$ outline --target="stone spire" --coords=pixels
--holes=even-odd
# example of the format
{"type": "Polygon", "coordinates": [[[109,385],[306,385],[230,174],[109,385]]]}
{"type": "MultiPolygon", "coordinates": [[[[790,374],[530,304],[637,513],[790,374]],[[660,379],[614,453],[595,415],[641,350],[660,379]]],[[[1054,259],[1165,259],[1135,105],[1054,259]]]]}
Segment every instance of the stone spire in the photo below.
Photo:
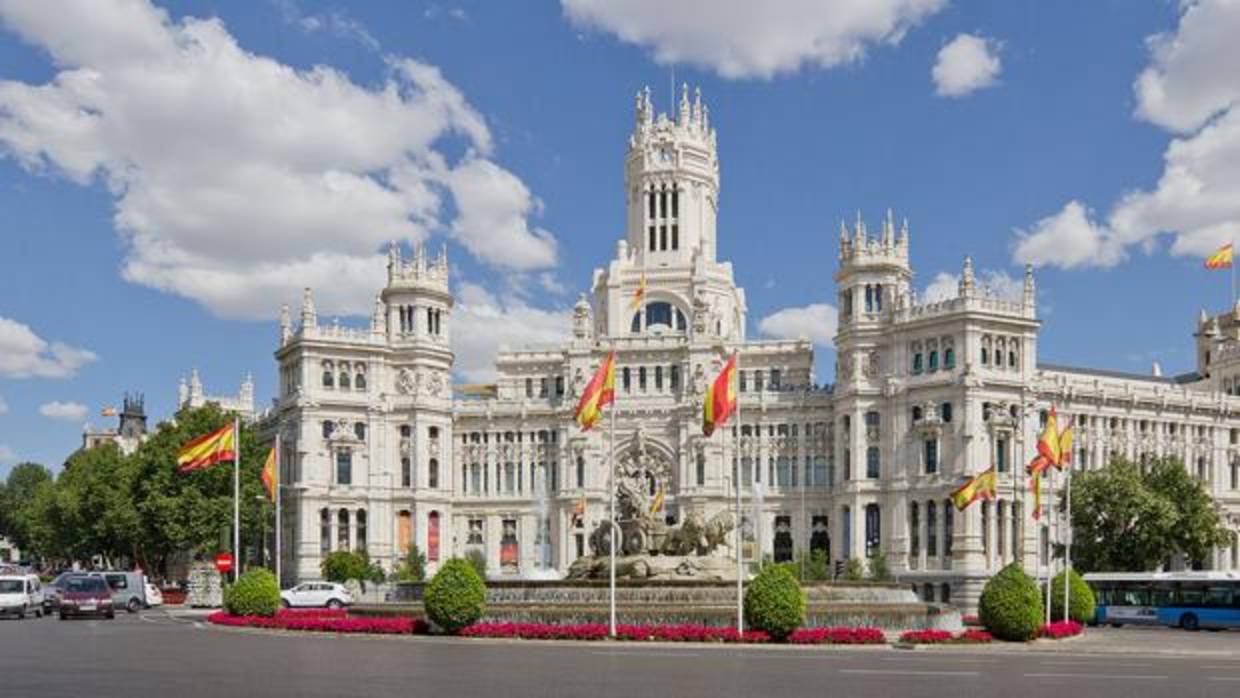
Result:
{"type": "Polygon", "coordinates": [[[888,207],[883,224],[882,235],[882,244],[884,248],[891,248],[895,242],[895,232],[892,209],[888,207]]]}
{"type": "Polygon", "coordinates": [[[682,83],[682,91],[679,106],[677,124],[686,128],[689,124],[691,112],[689,97],[689,91],[687,83],[682,83]]]}
{"type": "Polygon", "coordinates": [[[371,328],[372,334],[382,334],[384,331],[385,307],[381,295],[376,295],[372,313],[371,328]]]}
{"type": "Polygon", "coordinates": [[[1027,309],[1034,308],[1036,304],[1036,287],[1033,266],[1027,263],[1025,270],[1023,296],[1023,304],[1027,309]]]}
{"type": "Polygon", "coordinates": [[[199,375],[198,368],[192,369],[189,387],[189,393],[191,402],[196,402],[200,401],[203,395],[203,386],[199,375]]]}
{"type": "Polygon", "coordinates": [[[702,108],[701,89],[700,86],[695,88],[694,95],[694,101],[692,111],[692,121],[697,128],[701,129],[702,125],[702,108]]]}
{"type": "Polygon", "coordinates": [[[301,311],[301,322],[303,330],[307,328],[312,328],[317,326],[317,315],[313,299],[312,290],[307,286],[303,292],[302,306],[301,311]]]}
{"type": "Polygon", "coordinates": [[[975,288],[975,281],[973,265],[971,256],[966,256],[964,263],[962,272],[958,287],[959,297],[965,297],[972,296],[975,288]]]}
{"type": "Polygon", "coordinates": [[[281,306],[280,321],[280,337],[281,345],[286,344],[292,336],[291,317],[290,306],[286,303],[281,306]]]}

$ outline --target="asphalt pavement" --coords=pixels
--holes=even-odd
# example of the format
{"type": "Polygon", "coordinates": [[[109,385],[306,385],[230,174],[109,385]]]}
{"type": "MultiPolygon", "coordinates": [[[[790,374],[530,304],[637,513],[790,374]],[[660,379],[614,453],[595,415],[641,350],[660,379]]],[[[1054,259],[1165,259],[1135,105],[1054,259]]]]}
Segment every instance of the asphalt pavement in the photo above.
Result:
{"type": "Polygon", "coordinates": [[[1040,696],[1070,693],[1075,696],[1240,696],[1240,632],[1187,635],[1178,630],[1094,630],[1085,642],[1055,645],[1053,651],[1023,650],[1009,645],[972,649],[818,648],[490,641],[437,638],[306,635],[217,628],[194,618],[175,617],[156,610],[110,620],[0,620],[0,696],[67,696],[96,698],[150,696],[233,698],[243,696],[587,696],[594,698],[765,696],[970,696],[1040,696]],[[1168,644],[1180,643],[1182,654],[1152,654],[1168,644]],[[1090,647],[1109,647],[1112,654],[1093,654],[1090,647]],[[1195,643],[1209,651],[1189,655],[1195,643]],[[1116,654],[1127,642],[1133,649],[1116,654]]]}

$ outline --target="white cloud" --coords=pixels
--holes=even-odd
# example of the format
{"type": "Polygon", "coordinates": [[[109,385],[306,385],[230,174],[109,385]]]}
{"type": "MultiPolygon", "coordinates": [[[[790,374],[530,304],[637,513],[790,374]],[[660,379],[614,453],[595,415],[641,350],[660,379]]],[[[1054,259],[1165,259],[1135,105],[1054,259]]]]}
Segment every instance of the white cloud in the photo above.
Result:
{"type": "Polygon", "coordinates": [[[571,309],[545,310],[531,307],[516,299],[501,301],[481,286],[464,282],[457,289],[457,303],[453,310],[452,344],[455,355],[455,370],[464,381],[483,382],[495,379],[494,358],[499,349],[518,349],[530,345],[563,343],[569,336],[571,328],[571,309]]]}
{"type": "Polygon", "coordinates": [[[74,375],[83,365],[94,361],[98,358],[93,352],[56,341],[50,343],[36,335],[28,325],[0,316],[0,377],[13,378],[41,377],[50,378],[61,378],[74,375]]]}
{"type": "Polygon", "coordinates": [[[1152,62],[1136,82],[1137,115],[1182,135],[1171,140],[1164,154],[1163,171],[1154,189],[1130,191],[1118,200],[1104,218],[1094,218],[1079,201],[1070,201],[1060,212],[1039,221],[1029,231],[1019,231],[1013,256],[1018,261],[1072,268],[1114,266],[1125,259],[1133,247],[1151,253],[1165,235],[1171,238],[1171,254],[1203,257],[1228,242],[1240,239],[1240,108],[1235,105],[1240,92],[1234,65],[1240,58],[1240,48],[1229,42],[1240,26],[1240,3],[1211,1],[1185,3],[1178,32],[1173,35],[1161,35],[1151,40],[1152,62]]]}
{"type": "MultiPolygon", "coordinates": [[[[1019,302],[1023,299],[1024,287],[1023,279],[1014,278],[1005,271],[985,269],[975,274],[975,286],[985,295],[1003,300],[1019,302]]],[[[940,271],[922,293],[922,302],[933,303],[953,299],[959,297],[959,275],[940,271]]]]}
{"type": "Polygon", "coordinates": [[[372,51],[379,51],[381,47],[379,42],[361,23],[347,15],[343,10],[335,9],[329,12],[310,15],[305,14],[294,0],[274,0],[286,22],[298,27],[307,33],[327,32],[338,37],[355,41],[372,51]]]}
{"type": "Polygon", "coordinates": [[[88,410],[86,406],[75,402],[66,402],[54,401],[40,406],[39,413],[46,417],[63,420],[76,422],[85,419],[88,410]]]}
{"type": "Polygon", "coordinates": [[[838,322],[838,311],[833,305],[817,303],[806,306],[781,309],[761,319],[757,327],[761,333],[769,337],[788,339],[808,339],[820,347],[833,348],[838,322]]]}
{"type": "Polygon", "coordinates": [[[52,5],[34,0],[0,0],[0,23],[49,52],[58,72],[45,85],[0,79],[0,150],[32,170],[51,170],[84,185],[101,179],[115,196],[115,223],[126,247],[122,273],[130,281],[194,299],[222,317],[272,318],[282,301],[295,299],[301,286],[314,285],[322,313],[364,313],[383,268],[382,249],[391,238],[418,243],[437,231],[448,231],[484,261],[503,268],[529,270],[555,263],[555,238],[524,220],[539,209],[536,200],[516,177],[489,160],[493,139],[484,119],[436,67],[405,58],[387,57],[388,75],[379,84],[362,86],[331,66],[300,70],[244,50],[217,19],[173,19],[144,0],[80,0],[52,5]],[[445,150],[465,153],[455,163],[445,150]]]}
{"type": "Polygon", "coordinates": [[[940,50],[931,72],[938,96],[961,97],[983,88],[994,86],[1001,71],[1000,46],[996,41],[975,35],[960,33],[940,50]]]}
{"type": "Polygon", "coordinates": [[[946,5],[946,0],[784,0],[778,3],[765,3],[748,0],[626,0],[560,0],[565,14],[578,26],[597,29],[614,34],[625,42],[649,48],[659,64],[687,63],[714,71],[726,78],[769,78],[782,73],[792,73],[806,66],[824,68],[861,60],[870,44],[898,44],[908,30],[946,5]]]}

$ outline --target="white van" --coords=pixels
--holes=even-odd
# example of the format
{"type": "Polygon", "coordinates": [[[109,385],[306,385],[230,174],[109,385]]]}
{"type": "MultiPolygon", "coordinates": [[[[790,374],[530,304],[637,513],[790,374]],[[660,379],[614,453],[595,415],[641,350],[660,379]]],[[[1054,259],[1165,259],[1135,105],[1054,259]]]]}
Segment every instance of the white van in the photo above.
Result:
{"type": "Polygon", "coordinates": [[[25,618],[28,612],[32,612],[38,617],[42,617],[44,599],[41,581],[37,575],[31,574],[24,575],[0,575],[0,616],[11,615],[21,618],[25,618]]]}

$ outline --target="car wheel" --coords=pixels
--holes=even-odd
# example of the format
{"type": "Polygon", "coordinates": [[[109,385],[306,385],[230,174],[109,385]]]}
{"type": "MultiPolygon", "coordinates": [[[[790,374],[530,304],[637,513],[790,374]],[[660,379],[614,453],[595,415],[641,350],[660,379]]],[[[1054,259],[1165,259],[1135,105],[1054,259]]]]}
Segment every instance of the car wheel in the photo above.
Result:
{"type": "Polygon", "coordinates": [[[109,619],[114,619],[115,615],[114,611],[110,611],[106,613],[106,618],[109,619]]]}
{"type": "Polygon", "coordinates": [[[42,607],[36,607],[35,611],[34,611],[36,618],[41,619],[43,616],[43,612],[41,608],[42,607]]]}
{"type": "Polygon", "coordinates": [[[1183,629],[1189,631],[1196,631],[1200,629],[1199,620],[1195,614],[1187,613],[1182,616],[1180,620],[1180,624],[1183,629]]]}
{"type": "Polygon", "coordinates": [[[18,619],[23,620],[26,618],[26,607],[23,605],[20,609],[17,614],[18,619]]]}
{"type": "Polygon", "coordinates": [[[131,598],[128,602],[126,606],[126,610],[131,614],[139,612],[141,608],[141,602],[136,598],[131,598]]]}
{"type": "Polygon", "coordinates": [[[281,602],[281,607],[285,609],[287,609],[291,608],[291,606],[290,602],[286,599],[282,599],[281,602]]]}
{"type": "Polygon", "coordinates": [[[340,600],[336,599],[330,599],[326,604],[328,608],[335,610],[342,608],[343,604],[340,600]]]}
{"type": "Polygon", "coordinates": [[[59,612],[59,620],[64,621],[68,619],[68,615],[63,612],[59,612]]]}

